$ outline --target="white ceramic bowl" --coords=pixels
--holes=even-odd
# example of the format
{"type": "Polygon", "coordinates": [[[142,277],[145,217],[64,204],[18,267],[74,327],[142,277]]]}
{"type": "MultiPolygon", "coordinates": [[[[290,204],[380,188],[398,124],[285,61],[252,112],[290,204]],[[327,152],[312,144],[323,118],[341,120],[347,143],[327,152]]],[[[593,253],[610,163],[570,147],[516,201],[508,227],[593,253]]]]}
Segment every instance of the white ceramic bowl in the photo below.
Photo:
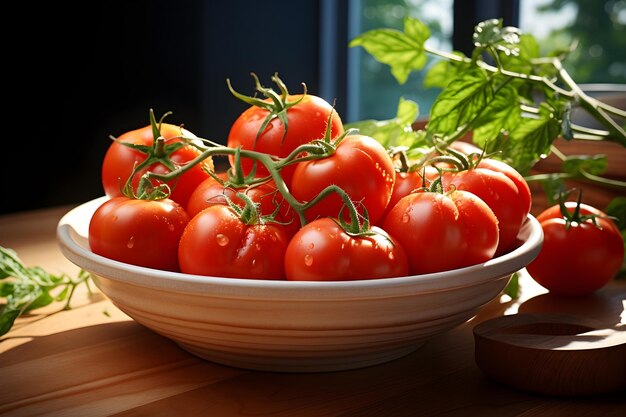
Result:
{"type": "Polygon", "coordinates": [[[507,284],[512,274],[524,267],[538,255],[543,239],[542,228],[534,217],[529,216],[520,233],[521,246],[511,252],[482,264],[446,272],[388,279],[341,282],[299,282],[240,279],[201,276],[155,270],[114,261],[92,253],[89,249],[87,234],[89,221],[94,211],[107,197],[102,197],[73,208],[58,222],[57,235],[63,254],[76,265],[95,274],[95,284],[116,306],[140,324],[176,342],[180,347],[197,356],[220,364],[249,369],[285,372],[316,372],[352,369],[386,362],[403,356],[416,350],[431,337],[454,328],[473,317],[483,305],[498,296],[507,284]]]}

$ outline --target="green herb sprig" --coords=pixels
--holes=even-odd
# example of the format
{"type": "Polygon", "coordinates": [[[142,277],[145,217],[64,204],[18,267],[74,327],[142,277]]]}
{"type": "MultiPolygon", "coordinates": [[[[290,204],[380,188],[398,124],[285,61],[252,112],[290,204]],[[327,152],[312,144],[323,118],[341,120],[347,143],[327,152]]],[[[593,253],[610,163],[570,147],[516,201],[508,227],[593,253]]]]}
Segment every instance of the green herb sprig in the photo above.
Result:
{"type": "Polygon", "coordinates": [[[424,70],[430,55],[439,60],[427,70],[424,79],[425,87],[442,88],[432,107],[424,130],[412,130],[412,124],[418,117],[418,105],[401,97],[396,118],[383,121],[365,120],[348,125],[376,138],[388,146],[408,146],[409,155],[417,160],[426,160],[433,150],[435,141],[442,141],[449,144],[471,132],[474,144],[489,153],[496,155],[525,175],[541,159],[552,153],[562,160],[563,172],[529,179],[552,184],[552,189],[562,189],[553,183],[569,179],[579,179],[626,191],[626,182],[602,177],[607,164],[606,155],[580,156],[566,156],[553,146],[556,139],[610,141],[626,146],[626,110],[615,108],[588,95],[576,84],[562,64],[572,49],[555,51],[547,56],[540,56],[538,42],[533,36],[513,27],[503,27],[501,19],[487,20],[476,25],[473,36],[474,48],[470,57],[456,51],[448,52],[435,49],[426,44],[430,36],[429,28],[418,19],[406,17],[402,31],[388,28],[369,30],[350,41],[349,47],[362,47],[378,61],[389,66],[392,74],[400,84],[404,84],[411,72],[424,70]],[[604,129],[594,129],[574,124],[570,117],[572,106],[579,106],[601,123],[604,129]]]}
{"type": "Polygon", "coordinates": [[[53,302],[66,301],[63,310],[71,309],[70,301],[77,286],[84,283],[91,294],[89,283],[92,275],[83,270],[79,271],[78,276],[74,278],[64,274],[58,275],[51,274],[39,267],[26,267],[14,250],[0,246],[0,299],[5,298],[5,304],[0,303],[0,336],[9,332],[17,318],[31,311],[48,305],[53,302]]]}

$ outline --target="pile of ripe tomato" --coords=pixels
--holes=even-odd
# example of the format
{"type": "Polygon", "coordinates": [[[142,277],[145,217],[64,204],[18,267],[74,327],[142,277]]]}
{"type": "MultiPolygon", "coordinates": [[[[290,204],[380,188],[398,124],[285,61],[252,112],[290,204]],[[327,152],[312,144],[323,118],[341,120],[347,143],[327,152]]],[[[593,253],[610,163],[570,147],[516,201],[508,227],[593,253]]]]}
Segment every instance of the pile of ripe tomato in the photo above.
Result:
{"type": "Polygon", "coordinates": [[[226,145],[191,146],[192,132],[162,120],[123,134],[111,143],[103,161],[102,180],[105,193],[110,198],[96,210],[89,226],[89,244],[94,253],[119,261],[157,269],[212,276],[260,279],[315,280],[344,280],[386,278],[437,272],[478,264],[511,250],[518,244],[517,235],[531,208],[531,192],[523,177],[509,165],[491,158],[470,158],[468,168],[460,170],[443,169],[440,162],[402,173],[394,156],[375,139],[345,129],[340,116],[328,102],[312,94],[290,94],[285,91],[252,103],[232,124],[226,145]],[[144,192],[164,183],[144,177],[145,172],[166,173],[182,169],[181,173],[167,183],[163,196],[144,192]],[[215,171],[212,155],[228,155],[229,173],[215,171]],[[268,160],[254,159],[240,149],[272,156],[268,160]],[[216,152],[203,155],[203,149],[212,149],[216,152]],[[310,152],[300,146],[314,144],[310,152]]]}

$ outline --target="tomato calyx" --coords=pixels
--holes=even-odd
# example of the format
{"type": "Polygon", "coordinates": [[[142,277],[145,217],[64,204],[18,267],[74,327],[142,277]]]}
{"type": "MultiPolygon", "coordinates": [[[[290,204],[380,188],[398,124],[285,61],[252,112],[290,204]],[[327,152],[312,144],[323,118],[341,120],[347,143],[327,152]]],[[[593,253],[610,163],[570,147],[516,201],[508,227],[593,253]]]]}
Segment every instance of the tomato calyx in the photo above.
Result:
{"type": "Polygon", "coordinates": [[[226,194],[222,194],[222,196],[231,210],[233,210],[243,223],[250,226],[255,225],[271,223],[282,225],[288,225],[288,223],[279,221],[275,218],[279,211],[278,205],[273,213],[263,215],[261,211],[261,204],[258,202],[254,202],[245,192],[237,192],[235,195],[245,203],[243,207],[233,202],[226,194]]]}
{"type": "Polygon", "coordinates": [[[597,220],[598,218],[615,219],[615,217],[598,215],[594,213],[582,214],[581,209],[583,191],[580,189],[578,193],[575,208],[571,211],[567,209],[566,202],[567,198],[573,190],[566,192],[560,192],[558,200],[561,214],[565,222],[565,229],[569,230],[573,224],[581,224],[590,221],[596,228],[602,229],[602,227],[597,220]]]}
{"type": "Polygon", "coordinates": [[[270,79],[276,83],[280,91],[280,94],[270,88],[262,86],[258,77],[255,73],[251,73],[256,85],[256,91],[260,92],[266,98],[265,100],[249,96],[239,93],[233,89],[229,79],[227,79],[227,85],[231,93],[239,99],[251,105],[265,109],[269,112],[260,127],[256,135],[255,142],[265,130],[268,125],[273,119],[277,118],[282,122],[284,129],[282,139],[284,142],[288,129],[288,125],[287,110],[301,102],[305,97],[307,93],[306,83],[302,83],[303,89],[302,95],[296,100],[292,101],[288,101],[290,94],[284,82],[279,78],[276,72],[270,79]]]}
{"type": "Polygon", "coordinates": [[[496,153],[486,154],[486,148],[479,152],[475,152],[465,153],[449,145],[444,141],[436,141],[435,146],[438,156],[435,156],[429,159],[428,163],[436,167],[442,171],[453,172],[467,171],[478,167],[483,159],[490,158],[496,153]]]}
{"type": "Polygon", "coordinates": [[[133,180],[136,174],[142,170],[155,164],[162,164],[171,172],[177,171],[178,166],[171,160],[171,156],[176,152],[189,144],[189,140],[183,136],[181,126],[181,135],[167,140],[161,134],[161,127],[165,118],[173,112],[167,112],[157,121],[155,117],[153,109],[150,109],[149,115],[154,139],[152,145],[144,145],[120,141],[111,135],[111,139],[116,141],[120,144],[138,151],[146,155],[145,159],[139,163],[135,163],[132,171],[122,188],[122,194],[127,197],[136,199],[153,200],[158,200],[168,198],[171,193],[171,189],[169,185],[162,183],[155,185],[145,176],[141,176],[136,192],[133,188],[133,180]]]}
{"type": "Polygon", "coordinates": [[[374,230],[371,226],[366,208],[363,206],[363,215],[359,215],[356,210],[356,206],[351,202],[348,208],[351,214],[351,218],[350,221],[346,221],[343,216],[343,211],[346,206],[342,207],[337,218],[332,218],[330,219],[348,235],[354,238],[362,238],[370,236],[379,235],[388,240],[391,244],[395,246],[393,239],[382,229],[378,228],[374,230]]]}

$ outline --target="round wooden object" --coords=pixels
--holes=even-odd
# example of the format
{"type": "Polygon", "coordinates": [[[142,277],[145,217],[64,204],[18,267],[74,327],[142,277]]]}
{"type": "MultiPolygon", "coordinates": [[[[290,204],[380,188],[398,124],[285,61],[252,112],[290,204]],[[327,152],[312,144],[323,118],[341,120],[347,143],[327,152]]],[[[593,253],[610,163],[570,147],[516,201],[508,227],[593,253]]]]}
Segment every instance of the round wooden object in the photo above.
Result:
{"type": "Polygon", "coordinates": [[[626,324],[608,328],[596,322],[577,317],[553,314],[544,314],[523,313],[500,317],[483,322],[474,327],[475,351],[475,359],[478,366],[486,375],[500,382],[519,389],[544,394],[563,396],[576,396],[615,392],[626,388],[626,324]]]}

